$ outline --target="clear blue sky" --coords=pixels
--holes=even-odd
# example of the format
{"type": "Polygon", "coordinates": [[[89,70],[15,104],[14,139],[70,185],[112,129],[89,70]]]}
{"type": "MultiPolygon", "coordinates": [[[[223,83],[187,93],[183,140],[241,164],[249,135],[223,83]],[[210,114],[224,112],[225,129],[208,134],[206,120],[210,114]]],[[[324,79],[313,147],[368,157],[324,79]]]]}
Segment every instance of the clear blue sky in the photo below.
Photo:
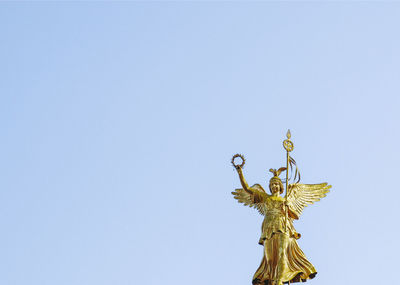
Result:
{"type": "Polygon", "coordinates": [[[310,284],[396,284],[398,265],[398,212],[400,196],[397,181],[399,175],[400,3],[378,2],[150,2],[16,2],[1,2],[0,7],[0,229],[0,285],[158,285],[249,284],[262,258],[262,247],[258,245],[262,217],[254,210],[238,204],[229,193],[241,185],[229,161],[234,153],[241,152],[247,157],[245,175],[249,183],[261,183],[265,188],[271,175],[266,170],[285,165],[285,155],[281,144],[287,129],[291,129],[295,148],[293,155],[299,165],[304,183],[328,182],[334,186],[327,198],[308,208],[295,226],[302,236],[298,243],[320,273],[310,284]]]}

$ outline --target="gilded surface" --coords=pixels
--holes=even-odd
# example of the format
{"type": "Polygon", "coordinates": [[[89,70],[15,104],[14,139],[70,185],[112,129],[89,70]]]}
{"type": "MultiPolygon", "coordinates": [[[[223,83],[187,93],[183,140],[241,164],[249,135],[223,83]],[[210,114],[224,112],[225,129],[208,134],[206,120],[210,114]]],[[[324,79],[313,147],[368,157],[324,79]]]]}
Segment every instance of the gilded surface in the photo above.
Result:
{"type": "Polygon", "coordinates": [[[242,169],[245,161],[243,155],[235,155],[231,161],[238,173],[242,187],[232,192],[234,198],[245,205],[256,208],[264,217],[259,244],[263,245],[264,249],[264,254],[260,265],[253,277],[253,284],[274,285],[281,285],[285,283],[304,282],[315,277],[317,272],[314,267],[308,260],[303,252],[300,248],[297,242],[301,235],[297,233],[293,225],[293,221],[299,218],[304,208],[326,196],[331,186],[326,183],[316,184],[312,184],[288,183],[288,175],[286,169],[288,169],[292,158],[289,156],[289,152],[293,150],[293,144],[290,140],[290,134],[288,131],[288,139],[284,141],[284,146],[287,151],[287,168],[273,169],[269,170],[275,175],[270,179],[269,187],[271,194],[267,194],[261,185],[255,184],[250,187],[245,180],[242,169]],[[282,171],[286,171],[286,192],[285,197],[280,196],[284,191],[284,187],[279,175],[282,171]],[[235,159],[239,157],[242,161],[241,165],[235,164],[235,159]]]}

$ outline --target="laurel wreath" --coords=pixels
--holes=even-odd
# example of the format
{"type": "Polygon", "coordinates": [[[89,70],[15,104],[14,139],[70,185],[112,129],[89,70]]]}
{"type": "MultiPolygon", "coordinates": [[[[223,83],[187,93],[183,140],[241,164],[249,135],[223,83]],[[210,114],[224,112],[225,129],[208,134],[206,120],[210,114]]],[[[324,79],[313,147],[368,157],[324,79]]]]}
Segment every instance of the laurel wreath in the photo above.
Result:
{"type": "Polygon", "coordinates": [[[236,168],[238,167],[243,168],[245,164],[245,159],[243,155],[241,154],[235,154],[232,158],[231,162],[234,167],[236,168]],[[240,164],[235,164],[235,159],[239,157],[242,161],[242,163],[240,164]]]}

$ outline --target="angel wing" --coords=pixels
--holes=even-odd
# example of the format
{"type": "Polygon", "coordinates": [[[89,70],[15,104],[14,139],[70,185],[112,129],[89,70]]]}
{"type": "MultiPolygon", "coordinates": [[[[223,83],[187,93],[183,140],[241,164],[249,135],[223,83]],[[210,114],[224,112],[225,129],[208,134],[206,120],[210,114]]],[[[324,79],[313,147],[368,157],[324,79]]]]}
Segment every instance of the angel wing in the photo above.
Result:
{"type": "Polygon", "coordinates": [[[291,211],[293,212],[295,219],[298,219],[302,212],[305,207],[318,201],[322,198],[325,197],[331,187],[328,183],[314,184],[303,184],[295,183],[289,185],[289,192],[287,198],[287,202],[291,211]]]}
{"type": "Polygon", "coordinates": [[[235,199],[237,199],[239,203],[244,203],[245,207],[246,206],[252,207],[257,209],[261,215],[265,215],[266,211],[265,208],[264,203],[262,198],[267,196],[268,195],[260,184],[255,184],[249,188],[252,190],[254,194],[252,195],[247,192],[243,189],[242,188],[238,189],[235,189],[235,191],[231,193],[233,194],[235,199]],[[259,202],[254,202],[257,201],[259,202]]]}

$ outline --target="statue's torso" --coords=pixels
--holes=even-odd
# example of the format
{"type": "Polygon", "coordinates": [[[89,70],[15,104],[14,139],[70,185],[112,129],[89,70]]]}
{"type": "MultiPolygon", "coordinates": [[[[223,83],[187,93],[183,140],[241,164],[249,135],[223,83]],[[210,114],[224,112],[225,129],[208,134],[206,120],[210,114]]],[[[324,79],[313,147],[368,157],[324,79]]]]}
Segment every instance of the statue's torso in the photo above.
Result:
{"type": "Polygon", "coordinates": [[[280,197],[269,196],[264,200],[265,214],[266,212],[262,226],[262,234],[260,240],[260,242],[265,239],[269,239],[275,233],[285,233],[292,236],[295,231],[292,222],[292,220],[289,216],[286,220],[284,209],[284,198],[280,197]],[[286,222],[286,227],[284,226],[286,222]]]}

